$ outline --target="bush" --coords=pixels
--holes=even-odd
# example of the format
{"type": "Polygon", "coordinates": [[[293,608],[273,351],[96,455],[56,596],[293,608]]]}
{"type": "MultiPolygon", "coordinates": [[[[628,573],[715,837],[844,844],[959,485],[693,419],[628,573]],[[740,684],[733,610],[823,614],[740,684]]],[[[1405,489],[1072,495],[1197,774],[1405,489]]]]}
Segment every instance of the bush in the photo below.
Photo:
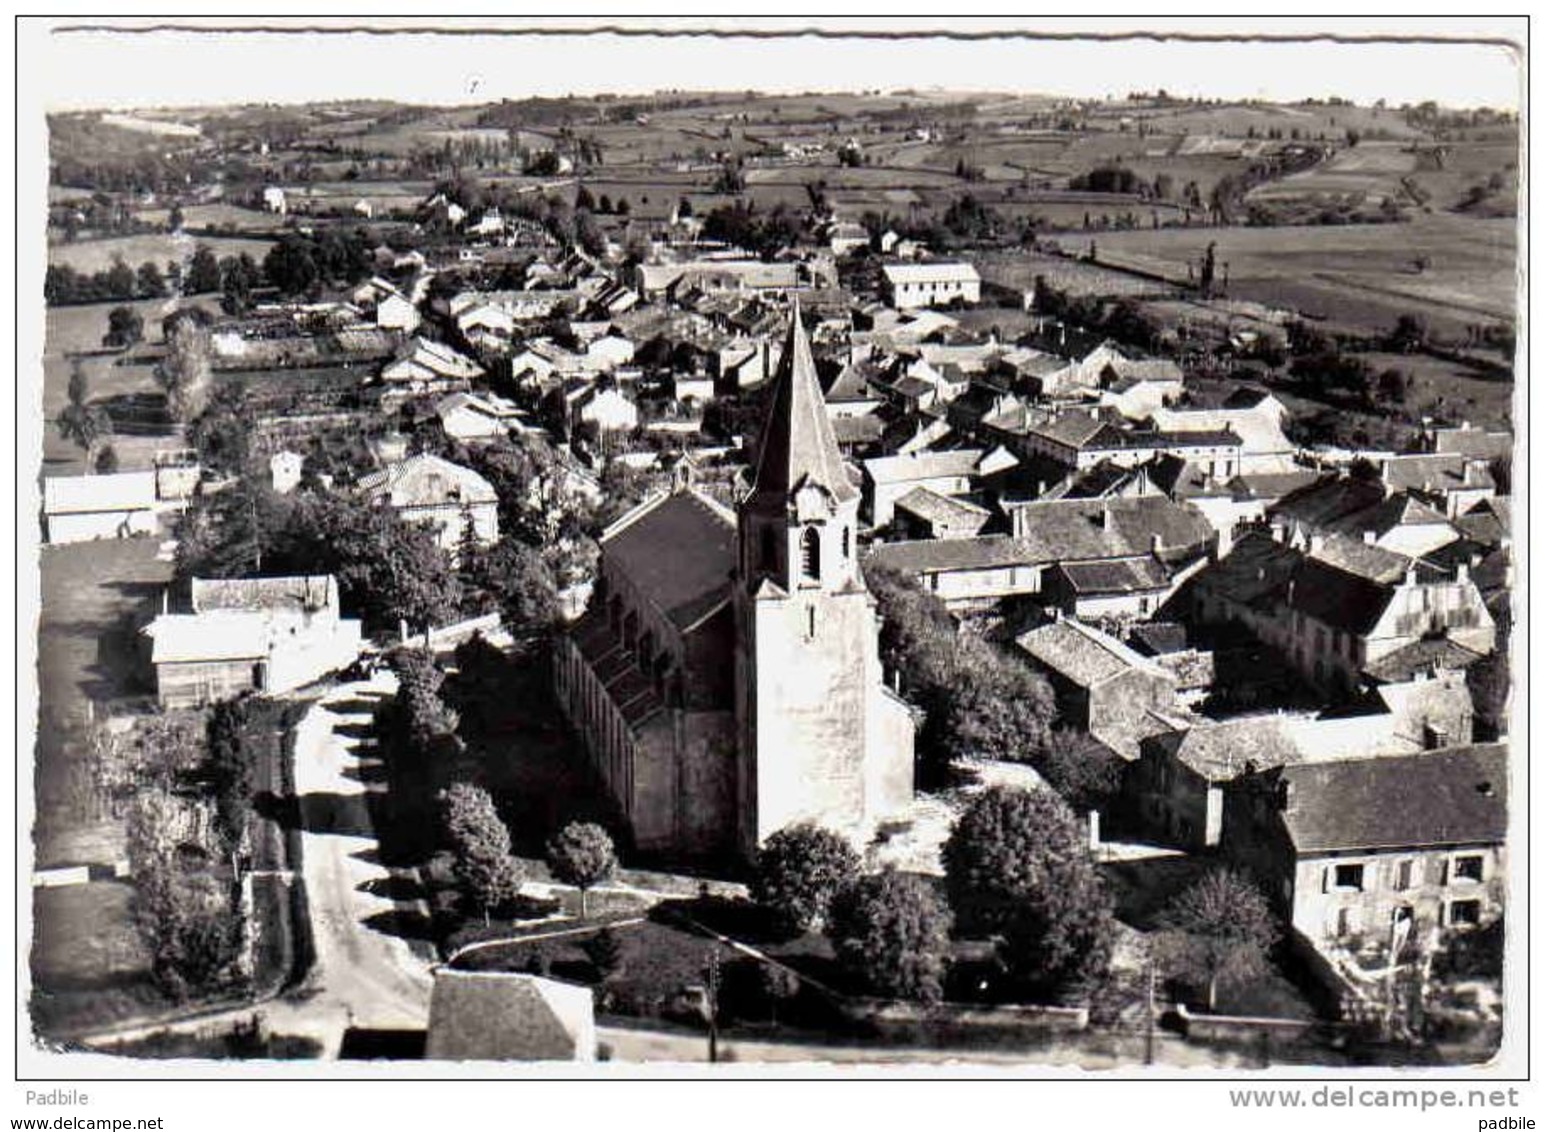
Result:
{"type": "Polygon", "coordinates": [[[829,934],[843,970],[876,994],[933,1003],[941,999],[949,949],[950,915],[929,881],[921,876],[888,871],[859,878],[833,901],[829,934]]]}
{"type": "Polygon", "coordinates": [[[817,928],[826,919],[833,897],[858,877],[861,862],[849,844],[839,836],[808,821],[787,827],[772,834],[758,852],[750,888],[751,898],[765,907],[784,930],[794,935],[817,928]]]}

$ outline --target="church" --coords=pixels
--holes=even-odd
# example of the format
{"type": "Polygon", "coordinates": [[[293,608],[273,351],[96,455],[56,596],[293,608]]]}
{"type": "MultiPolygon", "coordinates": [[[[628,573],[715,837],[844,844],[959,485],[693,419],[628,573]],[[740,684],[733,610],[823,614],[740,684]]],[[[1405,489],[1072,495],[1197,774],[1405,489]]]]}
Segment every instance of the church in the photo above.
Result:
{"type": "Polygon", "coordinates": [[[628,822],[636,849],[680,857],[748,857],[770,833],[805,819],[864,843],[880,822],[912,802],[914,726],[911,710],[885,685],[878,649],[879,614],[859,568],[857,537],[859,494],[843,464],[796,305],[761,433],[752,485],[733,513],[678,474],[671,490],[642,503],[607,529],[600,540],[600,564],[590,604],[555,649],[554,678],[559,701],[628,822]]]}

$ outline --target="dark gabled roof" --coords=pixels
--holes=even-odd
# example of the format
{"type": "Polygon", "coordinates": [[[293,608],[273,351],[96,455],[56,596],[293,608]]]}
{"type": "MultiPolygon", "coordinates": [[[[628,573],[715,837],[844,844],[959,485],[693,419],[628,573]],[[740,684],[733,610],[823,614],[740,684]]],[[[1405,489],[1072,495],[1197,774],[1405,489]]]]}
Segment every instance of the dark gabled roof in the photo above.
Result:
{"type": "Polygon", "coordinates": [[[1187,728],[1166,732],[1145,740],[1144,746],[1153,745],[1213,782],[1230,780],[1253,767],[1258,770],[1299,762],[1304,757],[1292,740],[1282,718],[1276,715],[1259,715],[1220,721],[1206,721],[1187,728]]]}
{"type": "Polygon", "coordinates": [[[924,487],[916,487],[895,501],[896,510],[905,511],[933,523],[952,522],[959,524],[975,524],[975,530],[980,530],[991,519],[991,513],[987,509],[969,501],[943,495],[924,487]]]}
{"type": "Polygon", "coordinates": [[[1079,687],[1090,688],[1134,668],[1156,674],[1160,672],[1156,665],[1142,657],[1118,639],[1072,618],[1062,618],[1021,634],[1015,641],[1029,656],[1047,669],[1061,675],[1079,687]]]}
{"type": "Polygon", "coordinates": [[[820,386],[810,347],[796,301],[776,378],[769,411],[759,444],[753,495],[775,497],[780,503],[805,484],[820,486],[839,502],[856,498],[858,493],[847,476],[820,386]]]}
{"type": "Polygon", "coordinates": [[[1013,505],[1020,514],[1022,538],[1032,559],[1048,563],[1123,558],[1149,554],[1157,536],[1164,554],[1198,552],[1213,543],[1217,534],[1203,514],[1186,504],[1177,503],[1159,494],[1139,497],[1081,500],[1032,501],[1013,505]]]}
{"type": "Polygon", "coordinates": [[[1468,746],[1408,755],[1300,765],[1284,768],[1280,775],[1290,784],[1289,807],[1281,813],[1283,824],[1298,853],[1383,850],[1449,845],[1498,844],[1505,840],[1507,824],[1507,748],[1501,744],[1468,746]]]}
{"type": "Polygon", "coordinates": [[[1044,500],[1103,498],[1131,480],[1138,474],[1136,470],[1120,466],[1106,458],[1089,468],[1070,473],[1065,479],[1049,488],[1039,497],[1044,500]]]}
{"type": "Polygon", "coordinates": [[[664,617],[684,631],[727,599],[736,556],[736,525],[733,517],[717,504],[692,489],[662,496],[620,520],[601,540],[602,553],[664,617]]]}
{"type": "Polygon", "coordinates": [[[1038,565],[1019,540],[1007,535],[988,535],[971,538],[914,540],[886,543],[874,546],[870,556],[878,565],[908,573],[916,574],[1038,565]]]}
{"type": "Polygon", "coordinates": [[[1366,633],[1376,625],[1393,595],[1390,587],[1341,570],[1312,558],[1304,558],[1292,575],[1287,595],[1287,603],[1289,607],[1322,624],[1358,634],[1366,633]]]}
{"type": "Polygon", "coordinates": [[[1416,640],[1366,664],[1363,670],[1367,675],[1383,683],[1406,683],[1418,675],[1430,673],[1436,669],[1452,671],[1461,670],[1482,659],[1480,654],[1444,638],[1416,640]]]}
{"type": "Polygon", "coordinates": [[[1189,642],[1186,626],[1178,622],[1141,622],[1131,627],[1128,643],[1134,651],[1142,655],[1154,657],[1181,652],[1188,648],[1189,642]]]}
{"type": "Polygon", "coordinates": [[[1072,590],[1078,595],[1143,593],[1162,589],[1169,584],[1169,574],[1162,564],[1152,557],[1143,557],[1120,560],[1064,564],[1058,567],[1072,590]]]}
{"type": "Polygon", "coordinates": [[[1286,472],[1254,473],[1240,473],[1231,480],[1229,485],[1236,499],[1278,500],[1317,481],[1321,474],[1309,468],[1286,472]]]}
{"type": "Polygon", "coordinates": [[[1380,481],[1328,473],[1312,483],[1281,497],[1269,510],[1270,515],[1290,518],[1317,528],[1326,528],[1346,517],[1383,502],[1386,491],[1380,481]]]}

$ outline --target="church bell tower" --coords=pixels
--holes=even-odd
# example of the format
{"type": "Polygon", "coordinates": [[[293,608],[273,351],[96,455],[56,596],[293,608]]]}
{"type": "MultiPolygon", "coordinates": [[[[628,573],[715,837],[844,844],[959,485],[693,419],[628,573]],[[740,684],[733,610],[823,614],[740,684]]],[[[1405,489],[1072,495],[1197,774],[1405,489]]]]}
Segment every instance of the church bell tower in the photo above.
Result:
{"type": "MultiPolygon", "coordinates": [[[[796,301],[757,453],[753,486],[738,508],[736,699],[739,757],[740,840],[748,853],[775,830],[804,819],[856,837],[873,824],[889,794],[870,755],[880,734],[874,698],[884,690],[878,655],[878,618],[858,564],[857,531],[860,493],[850,479],[838,447],[796,301]]],[[[911,730],[907,731],[904,756],[907,798],[911,789],[911,730]]]]}

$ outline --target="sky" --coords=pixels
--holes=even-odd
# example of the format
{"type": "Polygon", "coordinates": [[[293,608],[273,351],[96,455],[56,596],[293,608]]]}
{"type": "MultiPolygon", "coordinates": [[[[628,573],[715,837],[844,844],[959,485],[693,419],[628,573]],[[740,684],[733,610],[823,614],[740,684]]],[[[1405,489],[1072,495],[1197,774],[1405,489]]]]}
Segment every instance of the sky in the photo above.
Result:
{"type": "MultiPolygon", "coordinates": [[[[918,88],[1019,91],[1074,97],[1105,97],[1161,87],[1176,95],[1285,101],[1334,95],[1366,104],[1382,97],[1392,104],[1433,100],[1448,106],[1515,108],[1521,103],[1521,68],[1507,47],[1475,43],[1216,42],[910,38],[905,40],[675,36],[584,36],[317,34],[71,31],[57,22],[22,29],[34,38],[21,52],[23,80],[39,83],[40,102],[50,110],[199,105],[257,101],[292,102],[370,97],[443,105],[542,95],[649,92],[661,89],[795,91],[918,88]]],[[[1405,35],[1518,34],[1516,27],[1416,20],[1337,23],[1322,17],[1317,20],[1238,22],[1158,20],[1141,26],[1212,34],[1245,32],[1354,34],[1363,29],[1405,35]]],[[[940,20],[827,20],[829,30],[936,31],[940,20]]],[[[1038,20],[1031,31],[1129,31],[1133,22],[1038,20]]],[[[578,22],[659,29],[674,22],[644,17],[590,18],[578,22]]],[[[957,21],[955,29],[983,33],[1008,26],[1001,21],[957,21]]],[[[733,26],[720,17],[674,20],[677,27],[733,26]]],[[[497,22],[487,17],[459,24],[487,28],[497,22]]],[[[803,18],[780,26],[787,32],[813,23],[803,18]]]]}

